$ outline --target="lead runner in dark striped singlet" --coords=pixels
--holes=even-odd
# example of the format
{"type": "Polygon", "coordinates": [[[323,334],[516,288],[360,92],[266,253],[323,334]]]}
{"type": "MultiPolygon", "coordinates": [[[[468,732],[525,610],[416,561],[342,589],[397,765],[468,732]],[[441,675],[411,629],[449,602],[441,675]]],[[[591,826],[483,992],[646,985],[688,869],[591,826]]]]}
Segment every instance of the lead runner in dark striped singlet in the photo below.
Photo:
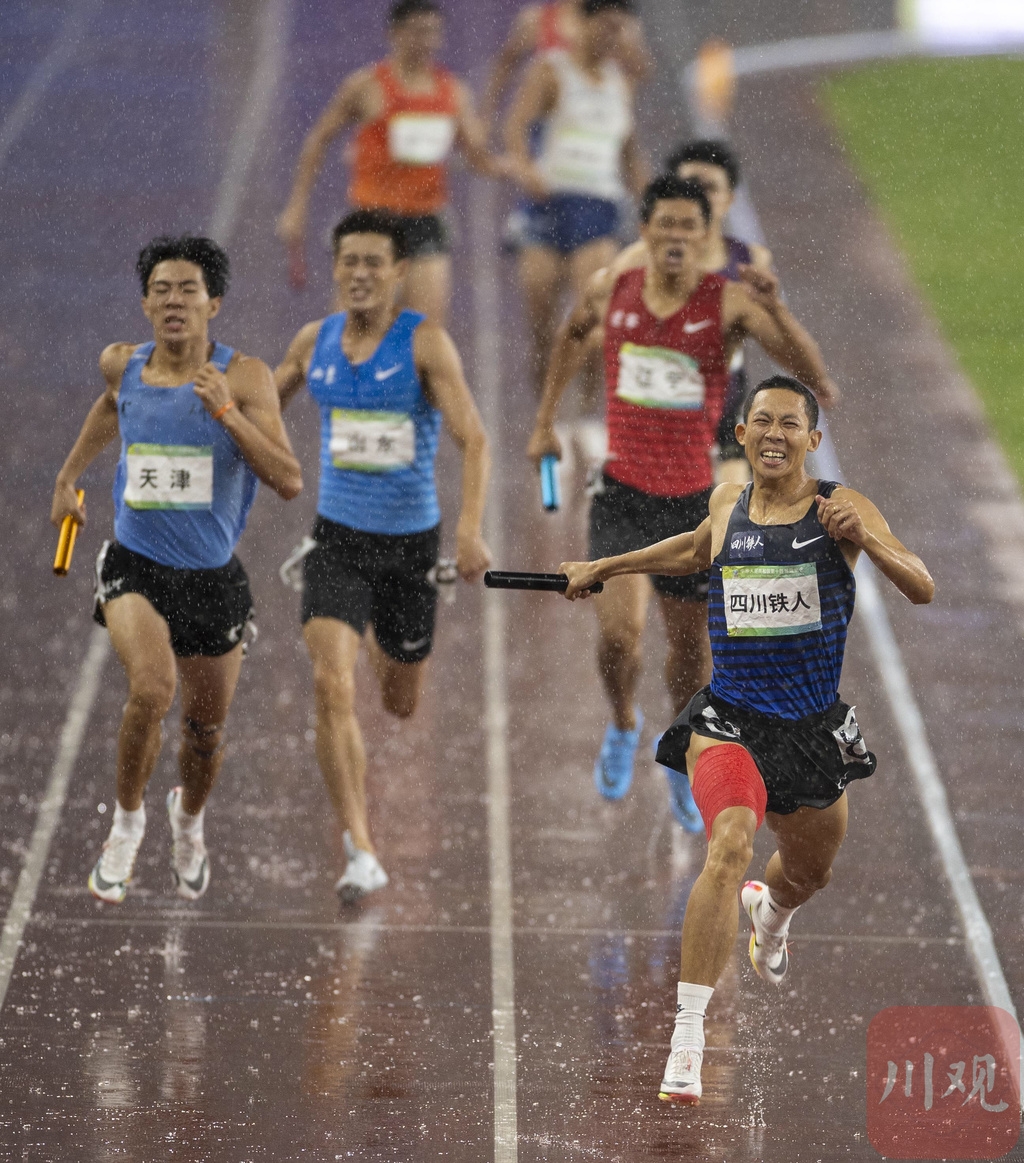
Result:
{"type": "Polygon", "coordinates": [[[778,985],[788,969],[787,930],[794,911],[827,883],[847,826],[846,784],[873,773],[876,764],[857,726],[855,711],[837,695],[847,631],[854,604],[853,568],[861,552],[914,604],[930,602],[935,586],[922,561],[899,542],[869,499],[836,483],[808,477],[803,461],[820,444],[817,401],[802,382],[775,375],[749,394],[737,432],[754,476],[751,485],[722,484],[712,494],[709,516],[697,529],[634,552],[589,563],[565,563],[559,568],[569,576],[568,598],[586,595],[593,583],[628,574],[689,575],[710,568],[709,621],[713,659],[712,683],[697,693],[661,740],[658,762],[688,776],[709,837],[707,862],[690,895],[683,924],[676,1021],[660,1098],[690,1104],[700,1100],[705,1011],[736,938],[738,894],[751,923],[750,956],[757,974],[778,985]],[[744,881],[752,856],[754,834],[765,818],[779,845],[761,881],[744,881]]]}

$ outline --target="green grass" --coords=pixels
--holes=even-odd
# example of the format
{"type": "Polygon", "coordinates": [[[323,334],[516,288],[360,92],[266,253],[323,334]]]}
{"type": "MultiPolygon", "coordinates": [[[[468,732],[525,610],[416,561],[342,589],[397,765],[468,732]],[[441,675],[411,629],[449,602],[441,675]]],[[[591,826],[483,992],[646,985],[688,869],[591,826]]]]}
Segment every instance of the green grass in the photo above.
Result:
{"type": "Polygon", "coordinates": [[[1024,61],[992,57],[975,59],[925,60],[881,64],[841,74],[822,87],[825,103],[848,148],[855,167],[876,198],[946,336],[982,398],[992,426],[1020,480],[1024,483],[1024,61]]]}

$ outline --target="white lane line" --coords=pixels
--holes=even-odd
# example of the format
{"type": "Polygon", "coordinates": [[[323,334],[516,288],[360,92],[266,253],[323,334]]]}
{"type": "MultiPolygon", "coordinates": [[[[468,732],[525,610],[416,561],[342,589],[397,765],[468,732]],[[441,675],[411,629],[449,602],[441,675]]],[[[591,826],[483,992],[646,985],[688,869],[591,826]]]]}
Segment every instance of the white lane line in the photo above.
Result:
{"type": "Polygon", "coordinates": [[[102,0],[79,0],[71,9],[59,33],[49,51],[36,67],[17,101],[0,125],[0,168],[4,164],[11,150],[28,124],[51,84],[70,62],[83,39],[88,25],[102,5],[102,0]]]}
{"type": "MultiPolygon", "coordinates": [[[[515,1027],[513,920],[511,856],[506,635],[507,615],[503,593],[487,589],[483,596],[483,648],[484,656],[491,926],[492,1015],[494,1062],[494,1163],[516,1163],[518,1156],[516,1038],[515,1027]]],[[[487,180],[475,177],[470,184],[470,237],[472,245],[472,283],[475,313],[475,390],[483,421],[492,441],[493,475],[484,533],[496,560],[502,562],[504,540],[499,500],[502,490],[501,419],[501,367],[499,290],[494,261],[497,246],[494,195],[487,180]]]]}
{"type": "Polygon", "coordinates": [[[78,755],[98,689],[104,664],[109,651],[109,642],[106,630],[94,625],[59,741],[56,756],[44,796],[40,804],[28,851],[0,934],[0,1009],[4,1002],[22,937],[30,917],[50,847],[66,797],[68,786],[78,755]]]}
{"type": "Polygon", "coordinates": [[[241,113],[229,146],[227,160],[217,193],[215,207],[209,234],[224,246],[233,234],[259,140],[268,122],[283,71],[290,27],[291,0],[266,0],[259,13],[255,59],[248,87],[241,105],[241,113]]]}
{"type": "MultiPolygon", "coordinates": [[[[61,735],[56,757],[25,860],[0,936],[0,1006],[2,1010],[21,939],[31,916],[42,873],[67,794],[67,790],[109,652],[109,640],[105,629],[94,627],[61,735]]],[[[223,245],[230,238],[236,223],[241,194],[256,151],[259,135],[266,125],[266,114],[253,118],[250,100],[258,89],[268,109],[280,74],[287,41],[273,39],[285,28],[284,20],[289,8],[289,0],[266,0],[260,19],[260,44],[245,106],[233,139],[224,178],[219,185],[213,220],[221,228],[216,236],[223,245]],[[273,83],[258,74],[267,69],[273,83]],[[243,137],[242,128],[252,137],[243,137]]],[[[86,4],[81,7],[92,11],[99,4],[86,4]]],[[[78,26],[78,37],[84,29],[84,22],[78,26]]]]}
{"type": "MultiPolygon", "coordinates": [[[[873,659],[880,676],[932,838],[941,860],[964,930],[967,947],[987,1003],[1018,1017],[995,945],[990,924],[979,900],[949,806],[946,791],[917,700],[879,588],[876,569],[863,556],[857,570],[859,622],[866,630],[873,659]]],[[[761,243],[765,234],[753,204],[744,188],[730,215],[731,228],[740,236],[761,243]]],[[[828,427],[822,421],[823,439],[816,456],[816,464],[825,478],[844,480],[828,427]]],[[[687,97],[693,92],[684,86],[687,97]]]]}

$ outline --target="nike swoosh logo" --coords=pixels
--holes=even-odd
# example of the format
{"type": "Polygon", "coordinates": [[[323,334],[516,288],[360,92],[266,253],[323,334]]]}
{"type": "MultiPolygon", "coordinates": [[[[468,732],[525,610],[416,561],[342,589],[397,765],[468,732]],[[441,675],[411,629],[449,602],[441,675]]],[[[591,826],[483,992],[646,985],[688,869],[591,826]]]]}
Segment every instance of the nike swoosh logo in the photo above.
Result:
{"type": "Polygon", "coordinates": [[[429,640],[429,636],[426,636],[415,642],[411,642],[407,640],[403,640],[401,644],[402,649],[407,652],[412,652],[417,650],[426,645],[429,640]]]}
{"type": "Polygon", "coordinates": [[[683,325],[683,329],[686,334],[692,334],[712,325],[713,321],[709,319],[694,323],[686,322],[683,325]]]}
{"type": "Polygon", "coordinates": [[[383,381],[400,371],[403,365],[396,365],[393,367],[380,371],[375,371],[375,378],[378,382],[383,381]]]}
{"type": "Polygon", "coordinates": [[[805,541],[798,541],[794,538],[792,545],[792,549],[799,549],[804,547],[823,538],[824,534],[805,541]]]}

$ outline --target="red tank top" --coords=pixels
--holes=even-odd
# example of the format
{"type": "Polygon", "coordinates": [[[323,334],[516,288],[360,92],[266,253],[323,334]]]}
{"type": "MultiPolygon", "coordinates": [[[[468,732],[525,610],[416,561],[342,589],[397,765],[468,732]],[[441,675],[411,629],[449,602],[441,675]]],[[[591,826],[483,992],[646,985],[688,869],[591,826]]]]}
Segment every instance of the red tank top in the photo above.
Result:
{"type": "Polygon", "coordinates": [[[723,409],[728,370],[721,323],[722,292],[727,280],[720,274],[707,274],[680,310],[659,321],[647,308],[642,297],[647,271],[641,267],[622,273],[614,287],[605,319],[604,357],[606,382],[609,459],[604,471],[616,481],[657,496],[682,496],[705,489],[713,483],[710,453],[723,409]]]}
{"type": "Polygon", "coordinates": [[[535,51],[539,53],[552,50],[564,50],[571,47],[562,32],[561,11],[561,5],[555,2],[545,4],[540,8],[538,35],[535,51]]]}
{"type": "Polygon", "coordinates": [[[385,209],[400,215],[415,216],[437,213],[447,202],[446,161],[455,137],[457,112],[456,82],[452,74],[440,67],[434,68],[434,86],[430,93],[410,92],[402,87],[389,62],[384,61],[375,66],[375,76],[383,96],[383,107],[380,117],[362,126],[356,138],[349,196],[350,202],[357,207],[385,209]]]}

